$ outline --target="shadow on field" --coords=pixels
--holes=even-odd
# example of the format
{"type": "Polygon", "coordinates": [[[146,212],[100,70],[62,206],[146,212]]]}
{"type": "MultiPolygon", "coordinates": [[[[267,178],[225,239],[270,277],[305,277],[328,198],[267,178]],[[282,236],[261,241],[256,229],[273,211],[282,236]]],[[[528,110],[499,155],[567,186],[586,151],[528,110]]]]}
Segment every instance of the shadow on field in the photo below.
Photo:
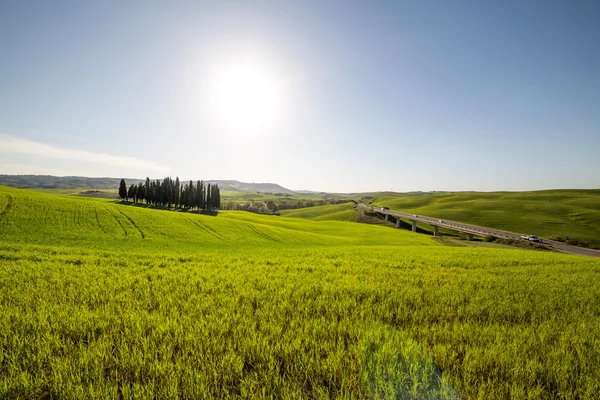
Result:
{"type": "Polygon", "coordinates": [[[176,208],[170,208],[162,206],[158,206],[154,205],[136,202],[126,201],[121,200],[119,201],[115,201],[115,203],[120,205],[140,208],[160,210],[166,211],[177,212],[184,212],[209,216],[218,216],[219,212],[215,210],[192,210],[188,208],[182,208],[184,209],[176,208]]]}
{"type": "MultiPolygon", "coordinates": [[[[399,227],[400,229],[412,231],[412,223],[407,222],[402,220],[400,220],[400,225],[399,227]]],[[[433,230],[428,230],[424,229],[417,225],[416,229],[416,233],[431,235],[432,237],[433,233],[433,230]]],[[[392,223],[394,227],[395,227],[395,223],[392,223]]]]}
{"type": "Polygon", "coordinates": [[[182,212],[186,212],[186,211],[190,213],[197,214],[205,215],[210,216],[218,216],[219,212],[217,211],[199,210],[181,210],[182,212]]]}

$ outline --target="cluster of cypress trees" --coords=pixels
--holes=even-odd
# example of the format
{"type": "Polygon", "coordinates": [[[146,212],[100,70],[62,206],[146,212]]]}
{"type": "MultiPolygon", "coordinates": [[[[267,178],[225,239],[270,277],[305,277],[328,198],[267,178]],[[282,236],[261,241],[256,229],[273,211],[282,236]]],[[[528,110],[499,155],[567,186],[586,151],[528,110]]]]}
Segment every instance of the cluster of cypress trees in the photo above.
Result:
{"type": "Polygon", "coordinates": [[[122,199],[137,202],[145,201],[147,204],[166,207],[185,208],[195,208],[205,210],[212,210],[220,208],[220,190],[217,184],[206,184],[202,181],[197,181],[196,185],[191,179],[189,183],[181,184],[178,176],[174,181],[171,177],[167,177],[162,180],[158,180],[154,181],[146,178],[145,182],[141,182],[137,185],[133,184],[128,188],[124,179],[121,179],[119,190],[119,195],[122,199]]]}

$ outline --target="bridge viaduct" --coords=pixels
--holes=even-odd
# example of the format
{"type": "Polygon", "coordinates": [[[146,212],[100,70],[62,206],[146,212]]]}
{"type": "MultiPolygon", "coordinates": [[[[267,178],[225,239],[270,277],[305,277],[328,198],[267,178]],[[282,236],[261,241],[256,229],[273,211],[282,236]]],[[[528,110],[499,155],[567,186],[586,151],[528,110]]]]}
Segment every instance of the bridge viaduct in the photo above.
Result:
{"type": "MultiPolygon", "coordinates": [[[[432,226],[434,236],[439,236],[439,228],[443,228],[456,231],[466,235],[468,240],[473,240],[473,236],[493,236],[497,238],[520,240],[523,234],[485,227],[453,221],[445,220],[419,215],[390,210],[389,209],[359,204],[359,206],[369,209],[388,221],[395,219],[396,227],[400,227],[400,220],[405,219],[411,223],[413,232],[417,232],[417,221],[432,226]]],[[[600,257],[600,250],[586,248],[582,248],[551,240],[543,239],[543,244],[550,246],[561,252],[587,256],[600,257]]]]}
{"type": "MultiPolygon", "coordinates": [[[[395,211],[391,211],[384,208],[373,207],[372,211],[379,215],[387,221],[391,221],[395,218],[396,227],[399,228],[401,219],[406,219],[411,223],[413,232],[417,232],[417,222],[422,222],[426,223],[432,227],[434,236],[439,236],[439,228],[441,227],[459,232],[464,234],[467,236],[467,240],[473,240],[474,235],[481,236],[489,235],[488,233],[467,225],[449,221],[446,221],[429,217],[395,211]]],[[[496,236],[505,238],[509,236],[499,234],[496,236]]]]}

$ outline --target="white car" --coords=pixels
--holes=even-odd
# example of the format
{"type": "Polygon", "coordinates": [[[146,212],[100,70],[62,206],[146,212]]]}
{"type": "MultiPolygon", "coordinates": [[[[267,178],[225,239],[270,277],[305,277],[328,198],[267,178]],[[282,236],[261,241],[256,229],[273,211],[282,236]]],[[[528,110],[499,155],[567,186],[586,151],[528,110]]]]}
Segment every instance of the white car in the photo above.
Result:
{"type": "Polygon", "coordinates": [[[526,236],[521,236],[521,239],[526,240],[531,242],[540,243],[543,241],[538,237],[535,235],[524,235],[526,236]]]}
{"type": "Polygon", "coordinates": [[[438,219],[438,223],[444,223],[444,221],[440,219],[439,221],[438,219]]]}
{"type": "Polygon", "coordinates": [[[538,237],[534,235],[530,235],[528,240],[532,242],[536,242],[537,243],[541,242],[541,239],[538,237]]]}

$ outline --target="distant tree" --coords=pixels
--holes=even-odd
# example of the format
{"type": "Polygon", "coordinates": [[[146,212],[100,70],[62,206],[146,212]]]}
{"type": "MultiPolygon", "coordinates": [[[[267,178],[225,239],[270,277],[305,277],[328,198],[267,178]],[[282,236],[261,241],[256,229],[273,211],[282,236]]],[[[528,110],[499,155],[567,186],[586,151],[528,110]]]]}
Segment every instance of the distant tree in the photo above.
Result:
{"type": "Polygon", "coordinates": [[[186,194],[186,199],[188,207],[193,208],[195,205],[195,199],[194,192],[195,192],[194,188],[194,184],[192,180],[190,180],[188,187],[188,191],[186,194]]]}
{"type": "Polygon", "coordinates": [[[132,183],[128,190],[127,194],[127,198],[133,200],[135,199],[136,189],[136,185],[132,183]]]}
{"type": "Polygon", "coordinates": [[[271,200],[267,200],[266,204],[269,210],[274,213],[278,211],[279,210],[277,205],[274,200],[273,200],[269,199],[271,200]]]}
{"type": "Polygon", "coordinates": [[[206,206],[205,205],[205,186],[203,181],[199,181],[198,184],[198,191],[197,195],[198,199],[198,206],[199,208],[204,210],[206,206]]]}
{"type": "Polygon", "coordinates": [[[187,184],[183,184],[183,188],[181,196],[181,203],[183,208],[188,208],[189,204],[188,203],[188,199],[189,185],[187,184]]]}
{"type": "Polygon", "coordinates": [[[145,183],[145,196],[146,204],[148,204],[152,201],[151,184],[149,177],[147,177],[145,183]]]}
{"type": "Polygon", "coordinates": [[[175,185],[174,190],[174,198],[175,208],[179,207],[181,202],[180,193],[180,181],[178,177],[176,177],[175,185]]]}
{"type": "Polygon", "coordinates": [[[201,181],[197,181],[195,196],[195,204],[198,209],[202,208],[203,206],[203,202],[202,198],[203,194],[203,182],[201,181]]]}
{"type": "Polygon", "coordinates": [[[206,190],[206,194],[205,209],[210,211],[211,209],[211,201],[210,203],[211,195],[211,184],[207,184],[206,190]]]}
{"type": "Polygon", "coordinates": [[[142,182],[139,182],[138,187],[137,185],[136,201],[143,201],[145,198],[145,187],[142,182]]]}
{"type": "Polygon", "coordinates": [[[127,198],[127,188],[126,183],[124,179],[121,179],[120,184],[119,191],[119,195],[123,200],[127,198]]]}
{"type": "Polygon", "coordinates": [[[215,184],[212,189],[211,194],[212,198],[211,199],[211,204],[214,209],[219,209],[220,207],[220,190],[218,186],[218,184],[215,184]]]}

